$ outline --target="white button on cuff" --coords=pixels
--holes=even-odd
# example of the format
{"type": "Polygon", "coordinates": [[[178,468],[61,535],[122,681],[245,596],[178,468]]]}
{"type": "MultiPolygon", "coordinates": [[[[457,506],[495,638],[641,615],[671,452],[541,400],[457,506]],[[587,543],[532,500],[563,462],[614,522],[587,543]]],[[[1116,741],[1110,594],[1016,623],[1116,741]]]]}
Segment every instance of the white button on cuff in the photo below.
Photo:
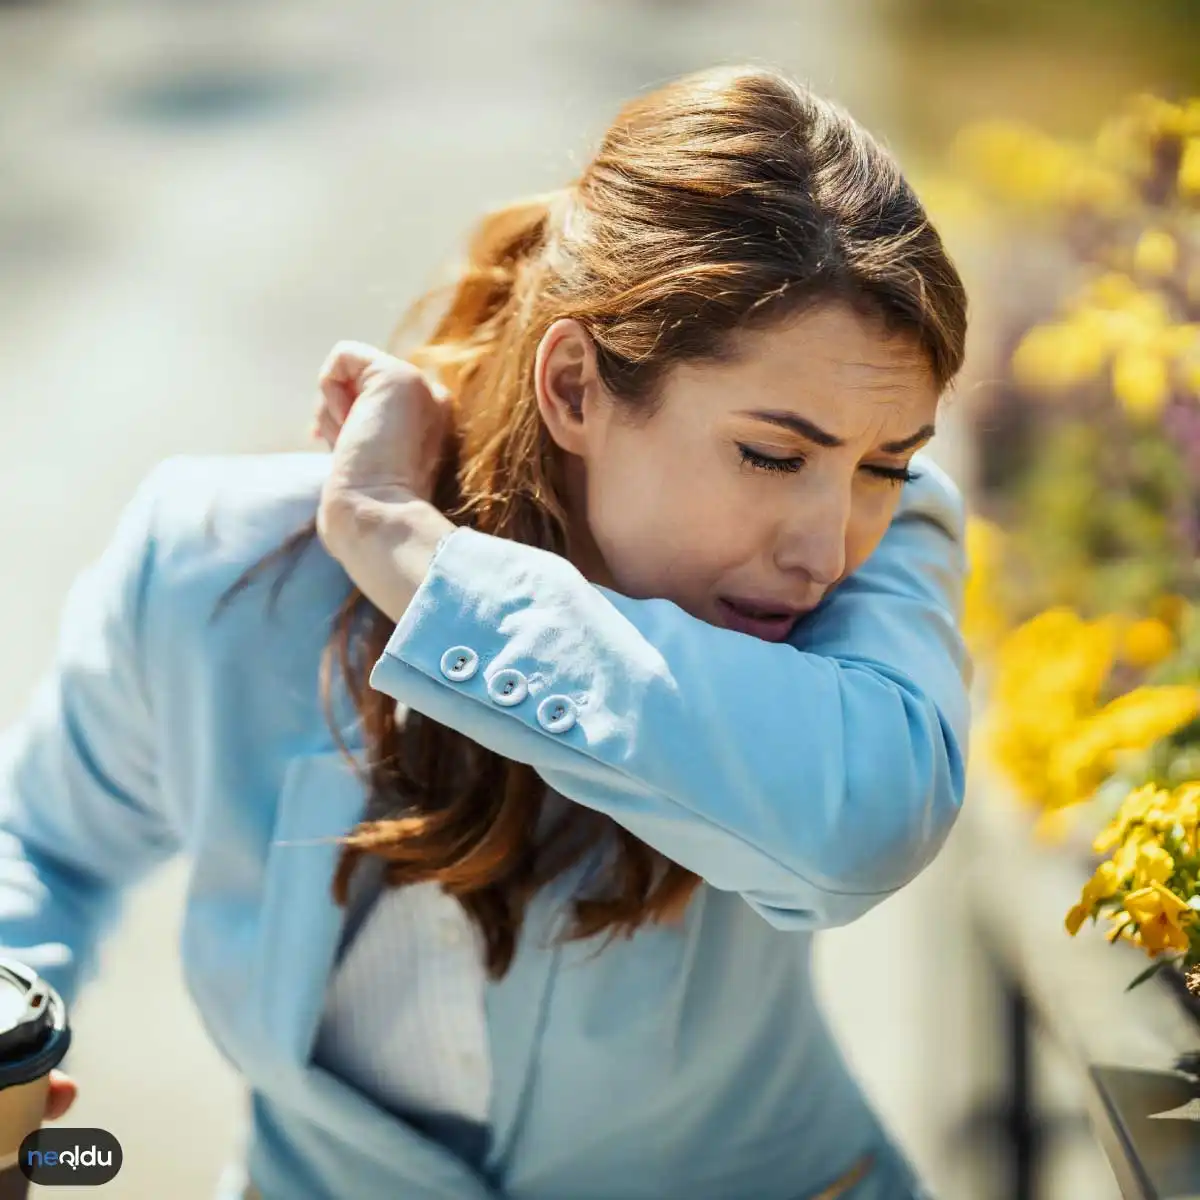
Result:
{"type": "Polygon", "coordinates": [[[479,661],[478,653],[466,646],[457,646],[451,648],[444,653],[440,661],[440,668],[444,676],[455,682],[461,682],[469,679],[478,671],[479,661]]]}
{"type": "Polygon", "coordinates": [[[512,706],[520,703],[528,694],[528,682],[523,673],[513,668],[507,668],[497,672],[488,682],[489,697],[497,704],[503,706],[512,706]]]}
{"type": "Polygon", "coordinates": [[[569,697],[562,695],[552,695],[543,699],[537,710],[537,718],[542,727],[552,733],[562,733],[573,727],[577,717],[577,706],[569,697]]]}

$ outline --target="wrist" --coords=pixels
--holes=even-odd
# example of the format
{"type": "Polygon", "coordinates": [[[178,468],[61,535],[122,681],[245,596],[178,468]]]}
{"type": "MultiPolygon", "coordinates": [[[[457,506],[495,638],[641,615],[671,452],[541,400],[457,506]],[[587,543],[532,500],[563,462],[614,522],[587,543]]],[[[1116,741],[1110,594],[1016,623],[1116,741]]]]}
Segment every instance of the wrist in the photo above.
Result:
{"type": "Polygon", "coordinates": [[[341,563],[354,583],[372,603],[394,621],[399,621],[424,579],[442,538],[457,527],[428,501],[404,489],[391,488],[380,492],[356,492],[349,496],[333,495],[323,498],[318,517],[319,535],[331,555],[341,563]]]}

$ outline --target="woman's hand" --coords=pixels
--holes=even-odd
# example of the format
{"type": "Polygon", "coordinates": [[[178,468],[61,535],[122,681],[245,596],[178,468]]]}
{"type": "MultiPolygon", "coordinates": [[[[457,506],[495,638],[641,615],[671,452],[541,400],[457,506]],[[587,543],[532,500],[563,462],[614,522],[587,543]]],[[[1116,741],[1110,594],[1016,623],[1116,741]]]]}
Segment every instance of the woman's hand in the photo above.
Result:
{"type": "Polygon", "coordinates": [[[412,364],[364,343],[343,340],[333,348],[319,374],[319,396],[313,429],[333,450],[333,463],[326,494],[350,501],[361,495],[380,497],[406,493],[430,501],[449,426],[449,407],[444,395],[438,395],[432,382],[412,364]]]}
{"type": "Polygon", "coordinates": [[[317,510],[317,532],[323,544],[369,601],[397,622],[423,580],[441,537],[455,526],[430,503],[450,424],[450,406],[419,370],[408,363],[360,342],[340,342],[334,347],[320,373],[318,407],[312,432],[332,447],[333,459],[317,510]]]}

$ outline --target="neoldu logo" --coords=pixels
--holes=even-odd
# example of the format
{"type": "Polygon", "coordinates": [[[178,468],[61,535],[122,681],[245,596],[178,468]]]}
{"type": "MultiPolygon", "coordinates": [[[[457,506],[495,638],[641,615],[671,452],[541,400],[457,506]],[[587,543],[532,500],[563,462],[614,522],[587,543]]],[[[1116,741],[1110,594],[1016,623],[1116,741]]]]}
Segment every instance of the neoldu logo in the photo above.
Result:
{"type": "Polygon", "coordinates": [[[18,1154],[17,1165],[24,1176],[31,1182],[41,1186],[97,1186],[110,1182],[119,1171],[123,1160],[123,1153],[117,1138],[107,1131],[96,1128],[57,1128],[43,1127],[25,1137],[18,1154]]]}

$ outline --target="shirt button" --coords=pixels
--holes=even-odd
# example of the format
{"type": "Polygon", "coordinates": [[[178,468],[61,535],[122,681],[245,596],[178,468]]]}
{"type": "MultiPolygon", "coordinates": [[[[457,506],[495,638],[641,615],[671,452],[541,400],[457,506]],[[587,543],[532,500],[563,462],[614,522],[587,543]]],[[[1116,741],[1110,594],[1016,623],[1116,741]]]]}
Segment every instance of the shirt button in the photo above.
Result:
{"type": "Polygon", "coordinates": [[[549,732],[558,734],[567,731],[575,725],[577,717],[577,706],[571,698],[564,695],[552,695],[544,698],[539,705],[537,712],[538,723],[549,732]]]}
{"type": "Polygon", "coordinates": [[[460,682],[470,679],[477,671],[479,664],[478,654],[470,648],[465,646],[457,646],[449,649],[443,654],[440,663],[440,669],[445,677],[455,682],[460,682]]]}
{"type": "Polygon", "coordinates": [[[512,706],[520,703],[528,695],[528,683],[526,678],[519,670],[508,668],[496,672],[488,682],[488,692],[494,703],[503,706],[512,706]]]}

